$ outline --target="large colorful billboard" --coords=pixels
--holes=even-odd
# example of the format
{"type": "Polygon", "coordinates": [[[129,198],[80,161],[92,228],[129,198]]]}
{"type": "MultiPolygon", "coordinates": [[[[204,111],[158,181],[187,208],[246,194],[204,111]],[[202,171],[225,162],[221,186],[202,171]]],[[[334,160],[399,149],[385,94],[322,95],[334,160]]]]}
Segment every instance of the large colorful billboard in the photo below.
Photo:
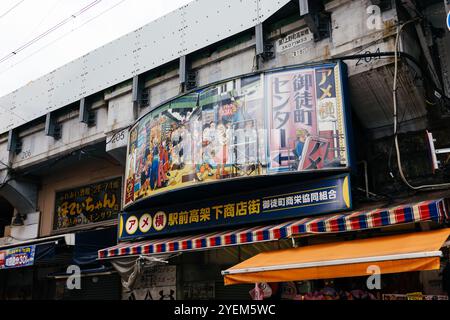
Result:
{"type": "Polygon", "coordinates": [[[343,67],[339,62],[315,66],[286,68],[245,76],[204,88],[177,98],[161,106],[143,117],[131,128],[127,154],[124,208],[139,200],[167,191],[203,183],[217,182],[230,179],[281,173],[349,168],[349,154],[346,130],[343,86],[343,67]]]}

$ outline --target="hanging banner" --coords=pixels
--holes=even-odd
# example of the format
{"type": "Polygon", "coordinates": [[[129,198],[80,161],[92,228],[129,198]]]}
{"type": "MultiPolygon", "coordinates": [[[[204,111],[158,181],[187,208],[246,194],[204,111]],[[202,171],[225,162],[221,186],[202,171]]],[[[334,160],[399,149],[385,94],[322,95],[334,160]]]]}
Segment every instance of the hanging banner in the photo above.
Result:
{"type": "Polygon", "coordinates": [[[8,269],[32,266],[34,263],[35,249],[35,245],[30,245],[32,246],[27,246],[15,248],[8,249],[0,252],[0,269],[8,269]]]}
{"type": "Polygon", "coordinates": [[[224,197],[213,201],[199,201],[185,204],[121,213],[119,217],[118,239],[123,240],[151,236],[158,236],[188,231],[209,230],[214,227],[227,227],[273,220],[277,220],[297,217],[336,212],[351,209],[350,180],[348,173],[335,177],[325,178],[321,180],[288,185],[240,195],[224,197]]]}
{"type": "Polygon", "coordinates": [[[156,109],[142,118],[131,128],[127,154],[124,209],[138,201],[159,193],[203,183],[219,182],[231,179],[282,173],[334,169],[345,169],[349,167],[348,146],[345,119],[344,93],[342,88],[343,76],[343,66],[338,62],[323,65],[291,68],[246,76],[199,90],[180,97],[156,109]]]}
{"type": "Polygon", "coordinates": [[[54,229],[56,230],[110,220],[116,218],[121,208],[122,186],[122,177],[112,179],[91,184],[63,191],[57,192],[55,196],[55,208],[54,229]]]}
{"type": "Polygon", "coordinates": [[[150,267],[144,266],[132,290],[130,291],[123,289],[122,294],[122,300],[176,300],[176,294],[177,290],[176,281],[176,266],[172,265],[168,265],[166,266],[154,266],[150,267]]]}

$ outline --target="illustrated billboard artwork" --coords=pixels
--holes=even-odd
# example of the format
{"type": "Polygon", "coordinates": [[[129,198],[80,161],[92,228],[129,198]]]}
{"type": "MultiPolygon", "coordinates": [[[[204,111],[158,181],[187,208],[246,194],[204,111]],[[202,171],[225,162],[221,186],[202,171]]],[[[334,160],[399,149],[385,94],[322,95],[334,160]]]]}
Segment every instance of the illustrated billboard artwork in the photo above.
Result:
{"type": "Polygon", "coordinates": [[[230,179],[281,173],[342,168],[348,168],[348,147],[345,123],[345,110],[342,88],[342,66],[339,62],[326,65],[290,68],[245,76],[197,90],[175,99],[157,108],[142,118],[131,128],[127,156],[124,208],[139,200],[167,191],[203,183],[224,181],[230,179]]]}

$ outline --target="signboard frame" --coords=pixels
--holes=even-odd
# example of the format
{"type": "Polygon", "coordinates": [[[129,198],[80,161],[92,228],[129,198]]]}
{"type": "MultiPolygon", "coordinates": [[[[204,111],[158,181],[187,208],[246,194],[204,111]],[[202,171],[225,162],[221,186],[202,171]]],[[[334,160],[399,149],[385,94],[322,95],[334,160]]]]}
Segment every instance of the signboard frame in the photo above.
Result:
{"type": "Polygon", "coordinates": [[[167,236],[175,234],[197,232],[203,230],[208,230],[235,227],[246,225],[284,220],[350,210],[352,209],[350,175],[348,173],[299,183],[268,188],[236,195],[232,195],[178,205],[148,208],[135,211],[120,212],[118,226],[118,241],[125,241],[142,238],[167,236]]]}
{"type": "MultiPolygon", "coordinates": [[[[340,149],[339,154],[335,155],[336,151],[326,154],[334,154],[339,161],[338,167],[322,168],[316,171],[328,171],[332,172],[339,171],[346,172],[352,168],[352,139],[349,134],[351,126],[349,107],[346,102],[346,65],[341,61],[334,61],[323,64],[296,65],[248,74],[213,83],[191,91],[169,100],[155,107],[148,113],[140,117],[131,128],[127,148],[127,158],[122,205],[125,210],[132,210],[134,205],[143,204],[147,200],[159,195],[196,186],[199,181],[204,185],[212,183],[221,183],[225,180],[213,180],[208,176],[217,176],[217,171],[220,171],[220,164],[215,167],[204,165],[195,165],[201,168],[190,174],[182,175],[183,182],[175,182],[176,187],[167,188],[163,185],[162,190],[155,186],[157,179],[153,179],[153,187],[150,181],[145,192],[142,187],[146,180],[142,173],[138,174],[138,170],[146,171],[140,168],[145,161],[141,160],[137,161],[136,148],[134,143],[143,143],[137,141],[144,138],[138,131],[139,124],[154,113],[156,117],[171,108],[171,104],[180,105],[178,101],[185,99],[190,95],[201,94],[211,88],[233,86],[236,79],[246,79],[252,77],[260,77],[263,86],[261,98],[264,104],[264,122],[262,126],[265,131],[262,144],[257,144],[257,149],[268,153],[264,156],[266,163],[270,157],[268,140],[271,134],[269,129],[269,108],[267,101],[267,78],[275,73],[292,72],[310,69],[314,72],[324,69],[332,69],[333,73],[330,80],[334,85],[333,92],[335,101],[326,100],[324,104],[334,103],[334,107],[337,111],[336,116],[339,123],[338,130],[332,133],[339,137],[330,142],[334,149],[340,149]],[[196,183],[184,184],[185,178],[196,183]],[[130,165],[130,161],[142,164],[130,165]],[[197,176],[201,173],[203,174],[203,180],[197,176]],[[130,151],[132,143],[134,152],[130,151]],[[138,180],[142,180],[140,184],[138,180]]],[[[243,175],[227,178],[226,180],[235,179],[248,178],[252,175],[265,176],[281,173],[292,173],[288,170],[281,171],[270,169],[267,164],[258,162],[258,165],[253,166],[249,176],[243,175]]],[[[148,129],[144,135],[153,136],[154,129],[148,129]]],[[[147,167],[154,171],[158,168],[151,169],[153,164],[150,159],[147,167]]],[[[164,178],[163,183],[170,183],[171,178],[164,178]]],[[[224,161],[222,168],[226,168],[229,163],[224,161]]],[[[258,140],[260,139],[258,128],[256,129],[258,140]]],[[[145,151],[146,156],[154,151],[145,151]]],[[[147,180],[152,181],[149,173],[147,180]]],[[[165,172],[173,173],[165,168],[165,172]]],[[[158,138],[161,144],[162,138],[158,138]]],[[[288,157],[293,156],[289,153],[288,157]]]]}
{"type": "MultiPolygon", "coordinates": [[[[112,177],[96,181],[92,183],[70,188],[67,188],[55,191],[54,214],[52,228],[53,232],[60,232],[74,229],[78,229],[112,221],[117,217],[121,210],[123,194],[123,176],[114,176],[112,177]],[[68,199],[74,199],[74,197],[84,197],[90,194],[80,190],[90,189],[95,186],[100,186],[103,184],[108,184],[110,183],[119,183],[118,189],[114,191],[115,201],[112,199],[107,199],[103,198],[103,203],[107,202],[110,204],[114,202],[114,208],[109,208],[109,211],[117,211],[114,213],[111,212],[111,217],[100,219],[96,221],[89,221],[89,216],[84,214],[87,206],[94,206],[94,210],[97,211],[104,208],[96,208],[99,207],[97,199],[93,199],[89,204],[82,200],[81,203],[75,202],[68,204],[64,210],[67,211],[65,216],[81,216],[82,222],[68,225],[64,226],[62,222],[58,221],[64,218],[60,216],[59,212],[63,203],[58,202],[58,197],[65,193],[70,195],[68,199]],[[74,196],[70,196],[72,192],[74,196]]],[[[88,214],[90,215],[97,215],[99,212],[88,214]]],[[[105,216],[110,214],[105,213],[105,216]]]]}
{"type": "Polygon", "coordinates": [[[34,265],[36,249],[36,245],[30,245],[28,246],[24,246],[6,249],[0,251],[0,270],[4,269],[8,269],[28,267],[34,265]]]}

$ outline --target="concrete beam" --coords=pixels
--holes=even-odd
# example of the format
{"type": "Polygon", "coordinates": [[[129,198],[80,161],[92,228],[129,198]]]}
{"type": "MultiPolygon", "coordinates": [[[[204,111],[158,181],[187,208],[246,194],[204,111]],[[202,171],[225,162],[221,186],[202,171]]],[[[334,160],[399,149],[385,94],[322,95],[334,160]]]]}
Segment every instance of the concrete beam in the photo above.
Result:
{"type": "Polygon", "coordinates": [[[255,30],[256,48],[256,55],[262,55],[264,52],[264,38],[263,27],[262,23],[260,23],[255,26],[255,30]]]}
{"type": "Polygon", "coordinates": [[[86,102],[86,98],[82,98],[80,101],[79,116],[80,123],[81,122],[87,124],[88,124],[89,116],[89,108],[86,102]]]}
{"type": "Polygon", "coordinates": [[[179,75],[180,89],[180,93],[183,93],[192,89],[196,87],[197,86],[196,81],[196,73],[191,70],[191,66],[186,55],[180,57],[179,62],[179,75]]]}
{"type": "Polygon", "coordinates": [[[146,93],[145,86],[145,82],[142,76],[137,75],[133,77],[132,82],[132,95],[133,109],[134,117],[136,120],[139,116],[139,108],[141,108],[147,106],[149,101],[148,100],[149,95],[147,91],[146,93]]]}
{"type": "Polygon", "coordinates": [[[26,214],[36,212],[37,210],[38,188],[36,184],[28,182],[15,180],[11,180],[1,187],[0,188],[0,195],[6,199],[20,214],[26,214]]]}
{"type": "Polygon", "coordinates": [[[180,57],[179,62],[179,76],[180,84],[183,85],[186,83],[187,77],[187,59],[185,55],[184,55],[180,57]]]}
{"type": "Polygon", "coordinates": [[[300,15],[305,21],[308,27],[313,34],[315,42],[321,39],[319,28],[319,18],[320,20],[319,14],[322,8],[323,10],[323,5],[321,1],[313,0],[299,0],[300,15]]]}
{"type": "Polygon", "coordinates": [[[52,137],[56,140],[60,139],[61,137],[61,125],[57,123],[57,121],[55,116],[52,112],[48,112],[46,116],[45,129],[45,134],[52,137]]]}
{"type": "Polygon", "coordinates": [[[12,130],[9,130],[8,134],[7,151],[11,151],[10,152],[15,150],[17,141],[17,136],[15,130],[11,129],[12,130]]]}

